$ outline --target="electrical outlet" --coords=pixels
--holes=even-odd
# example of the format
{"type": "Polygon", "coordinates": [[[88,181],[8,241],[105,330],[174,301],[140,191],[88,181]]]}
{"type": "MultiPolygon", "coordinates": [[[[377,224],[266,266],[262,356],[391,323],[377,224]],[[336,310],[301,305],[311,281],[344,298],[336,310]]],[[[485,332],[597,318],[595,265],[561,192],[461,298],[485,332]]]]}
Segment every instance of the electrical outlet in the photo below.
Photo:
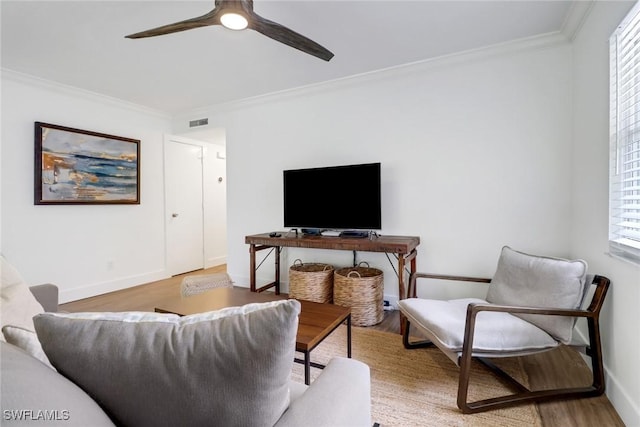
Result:
{"type": "Polygon", "coordinates": [[[386,294],[385,294],[383,298],[384,303],[383,306],[384,310],[392,311],[393,310],[397,310],[398,308],[398,297],[394,295],[386,294]]]}

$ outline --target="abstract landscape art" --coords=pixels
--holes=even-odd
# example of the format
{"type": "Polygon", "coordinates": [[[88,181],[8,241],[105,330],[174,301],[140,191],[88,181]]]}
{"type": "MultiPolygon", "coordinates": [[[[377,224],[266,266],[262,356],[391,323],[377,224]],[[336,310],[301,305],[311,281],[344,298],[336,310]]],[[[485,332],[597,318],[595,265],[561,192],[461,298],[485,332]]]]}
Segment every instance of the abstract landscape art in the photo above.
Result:
{"type": "Polygon", "coordinates": [[[121,137],[38,122],[35,122],[35,204],[139,204],[139,160],[140,140],[121,137]]]}

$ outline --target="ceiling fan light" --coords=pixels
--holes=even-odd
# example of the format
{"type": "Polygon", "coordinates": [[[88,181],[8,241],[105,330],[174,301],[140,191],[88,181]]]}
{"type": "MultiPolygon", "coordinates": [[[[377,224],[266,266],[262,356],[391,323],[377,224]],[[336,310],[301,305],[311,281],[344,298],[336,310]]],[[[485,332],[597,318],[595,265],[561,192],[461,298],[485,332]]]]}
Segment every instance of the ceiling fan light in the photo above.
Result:
{"type": "Polygon", "coordinates": [[[235,30],[242,30],[248,27],[248,20],[243,16],[237,13],[229,12],[224,14],[220,17],[220,21],[223,26],[230,29],[235,30]]]}

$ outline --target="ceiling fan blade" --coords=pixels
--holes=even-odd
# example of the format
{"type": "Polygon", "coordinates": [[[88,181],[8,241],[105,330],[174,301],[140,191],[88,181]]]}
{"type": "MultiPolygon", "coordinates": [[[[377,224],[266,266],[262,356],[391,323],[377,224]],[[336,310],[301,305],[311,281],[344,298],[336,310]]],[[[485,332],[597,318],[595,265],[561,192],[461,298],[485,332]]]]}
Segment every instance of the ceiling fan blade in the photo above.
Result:
{"type": "Polygon", "coordinates": [[[219,12],[216,8],[210,12],[202,16],[162,26],[148,30],[125,36],[127,38],[133,39],[157,36],[167,34],[188,30],[201,27],[220,24],[219,12]]]}
{"type": "Polygon", "coordinates": [[[257,14],[253,13],[249,20],[249,28],[250,28],[268,37],[321,59],[328,61],[335,55],[332,52],[315,42],[281,25],[263,18],[257,14]]]}

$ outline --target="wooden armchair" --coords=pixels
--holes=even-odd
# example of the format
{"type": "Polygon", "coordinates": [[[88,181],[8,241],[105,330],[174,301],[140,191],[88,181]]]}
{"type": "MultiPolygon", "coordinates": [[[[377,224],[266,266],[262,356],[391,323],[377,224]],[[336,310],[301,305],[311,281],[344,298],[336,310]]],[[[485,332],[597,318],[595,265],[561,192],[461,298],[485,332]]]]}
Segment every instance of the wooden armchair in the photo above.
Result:
{"type": "Polygon", "coordinates": [[[398,302],[405,319],[403,342],[407,350],[435,345],[460,367],[457,404],[463,413],[475,413],[517,404],[558,399],[567,399],[598,396],[604,393],[605,387],[599,323],[599,316],[610,282],[605,276],[586,276],[586,263],[528,255],[505,247],[502,251],[495,277],[491,279],[417,273],[411,276],[408,293],[412,297],[398,302]],[[592,361],[593,382],[591,386],[531,391],[491,362],[491,358],[521,356],[551,350],[562,344],[571,344],[573,329],[579,317],[587,318],[589,341],[585,348],[592,361]],[[486,300],[471,298],[445,301],[416,298],[417,279],[435,279],[490,283],[486,300]],[[482,362],[515,389],[513,394],[467,403],[472,358],[482,362]],[[410,341],[411,326],[415,327],[428,339],[424,341],[410,341]],[[588,308],[582,309],[584,299],[589,293],[590,284],[596,287],[588,308]]]}

